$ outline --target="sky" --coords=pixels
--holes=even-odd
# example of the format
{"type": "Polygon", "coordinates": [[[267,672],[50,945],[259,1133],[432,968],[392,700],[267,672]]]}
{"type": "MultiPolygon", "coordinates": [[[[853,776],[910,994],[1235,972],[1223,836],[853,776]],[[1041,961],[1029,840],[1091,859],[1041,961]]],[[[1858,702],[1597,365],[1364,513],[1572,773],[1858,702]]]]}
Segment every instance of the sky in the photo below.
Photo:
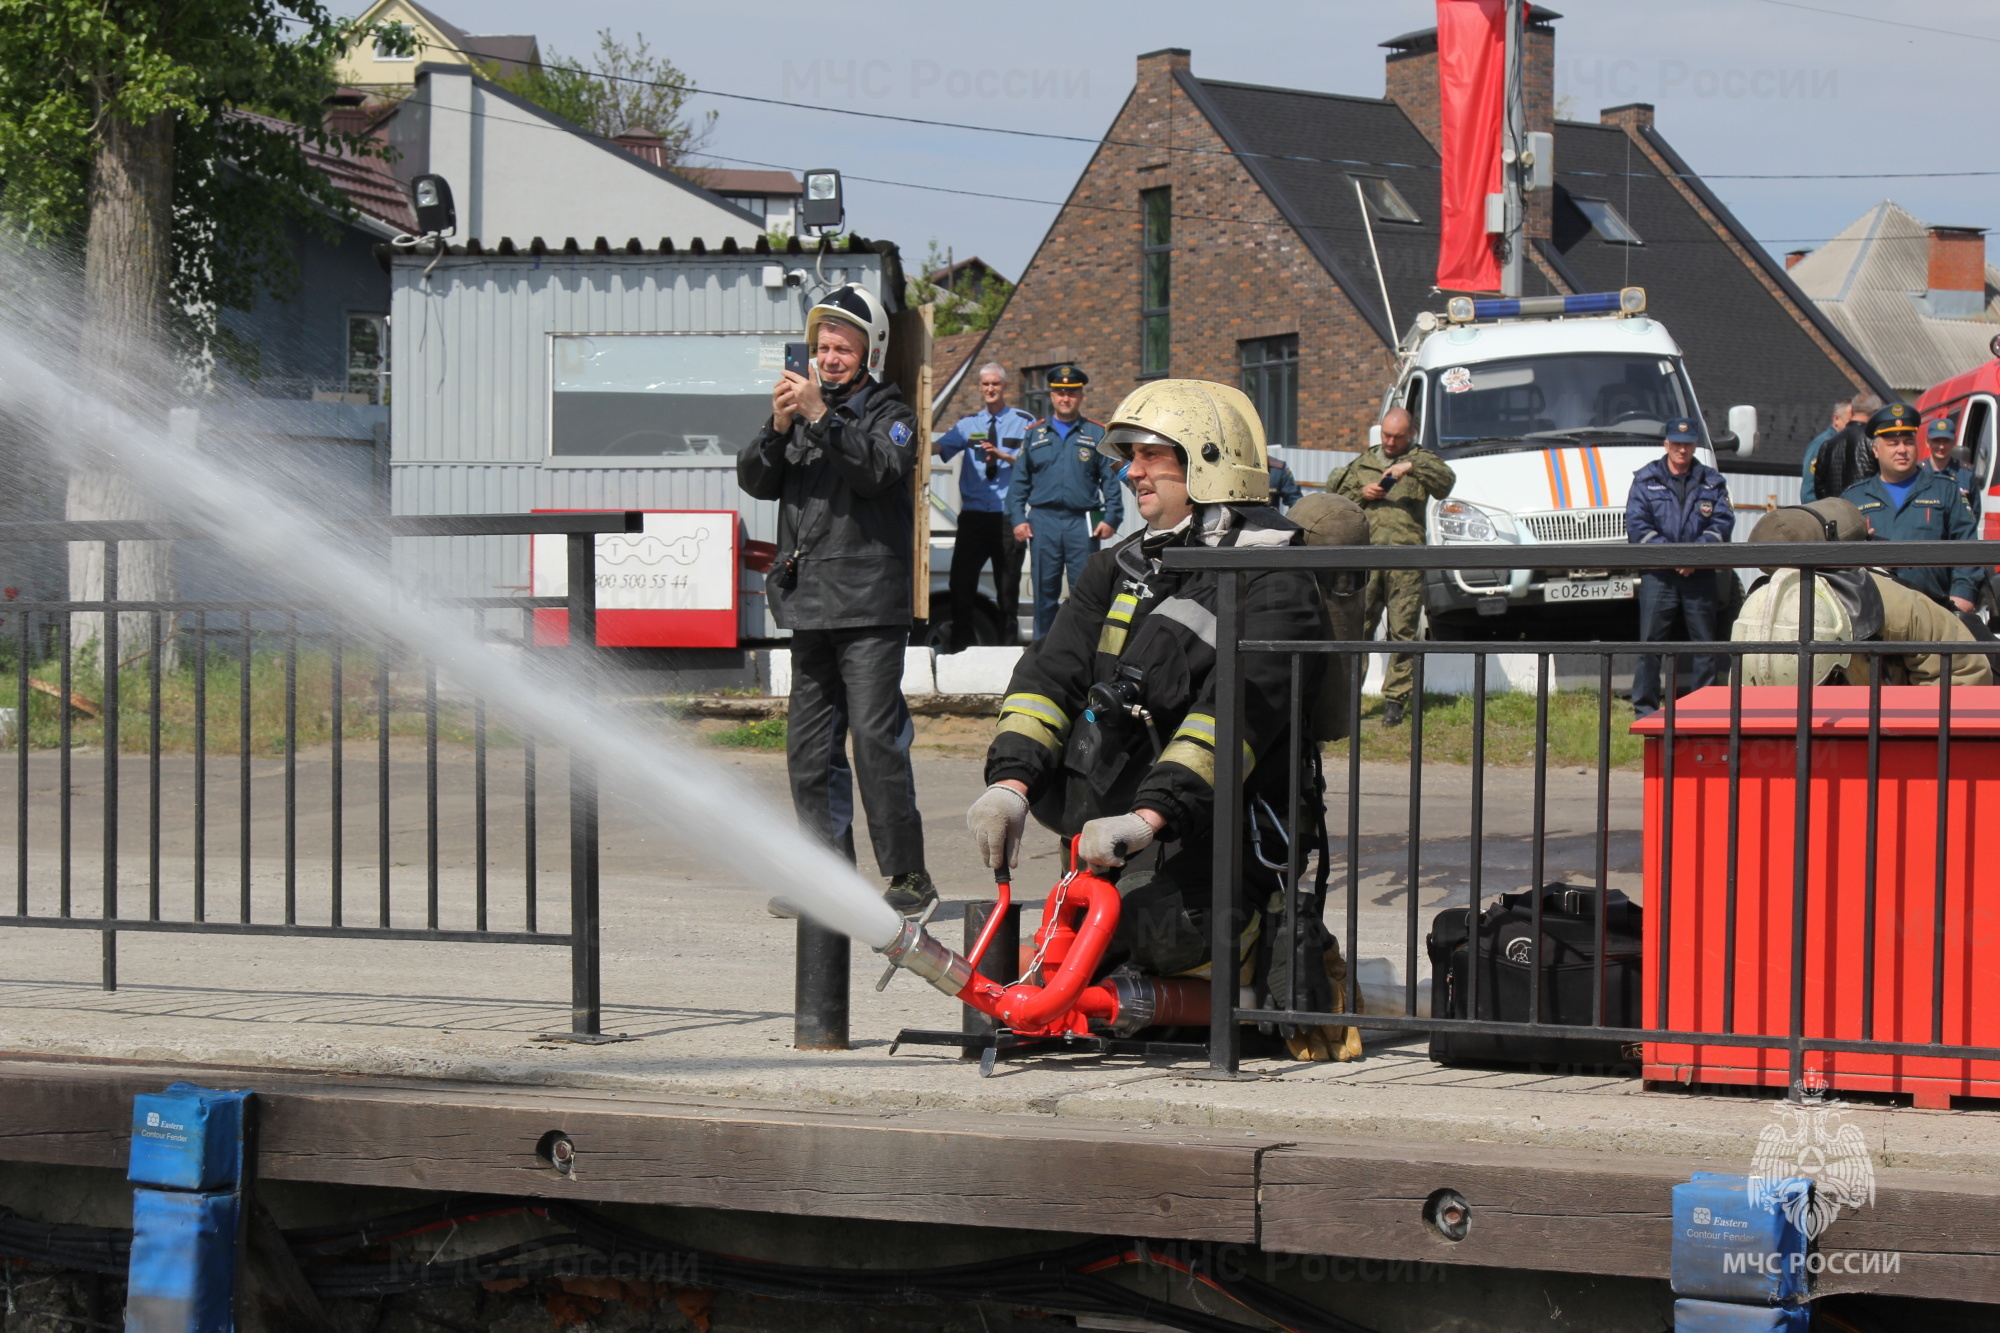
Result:
{"type": "MultiPolygon", "coordinates": [[[[690,105],[719,112],[707,159],[714,164],[841,168],[851,229],[897,242],[914,261],[933,239],[960,259],[977,254],[1009,278],[1018,278],[1133,83],[1135,56],[1164,47],[1188,47],[1198,77],[1366,96],[1383,95],[1383,39],[1436,24],[1432,0],[1239,0],[1232,4],[1074,0],[952,5],[887,0],[844,6],[771,0],[758,7],[607,0],[426,0],[434,10],[472,33],[534,32],[545,55],[586,56],[605,27],[624,39],[639,33],[705,91],[827,108],[816,110],[705,94],[690,105]],[[1014,131],[1015,135],[860,118],[835,111],[858,111],[1014,131]],[[950,190],[1005,194],[998,200],[950,194],[950,190]]],[[[1557,0],[1555,88],[1560,115],[1593,121],[1601,108],[1640,100],[1657,105],[1657,127],[1772,254],[1819,245],[1885,197],[1930,223],[2000,226],[2000,148],[1982,133],[2000,100],[2000,7],[1987,0],[1900,0],[1894,7],[1857,0],[1557,0]],[[1993,177],[1886,179],[1878,173],[1941,173],[1993,170],[1993,177]],[[1822,179],[1727,179],[1800,174],[1822,179]]]]}

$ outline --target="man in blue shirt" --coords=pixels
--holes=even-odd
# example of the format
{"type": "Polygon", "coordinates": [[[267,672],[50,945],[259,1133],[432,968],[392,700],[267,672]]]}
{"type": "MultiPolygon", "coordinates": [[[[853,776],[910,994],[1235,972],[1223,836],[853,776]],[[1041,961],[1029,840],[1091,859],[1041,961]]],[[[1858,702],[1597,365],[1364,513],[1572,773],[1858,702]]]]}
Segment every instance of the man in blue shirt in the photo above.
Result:
{"type": "Polygon", "coordinates": [[[1123,495],[1118,483],[1119,463],[1097,449],[1106,428],[1081,416],[1080,409],[1087,377],[1074,363],[1062,363],[1048,373],[1052,417],[1034,424],[1024,442],[1008,495],[1007,512],[1017,540],[1031,542],[1035,594],[1035,639],[1044,637],[1055,622],[1066,571],[1072,588],[1081,579],[1084,567],[1099,541],[1113,536],[1123,518],[1123,495]],[[1102,519],[1092,527],[1089,517],[1091,510],[1102,510],[1102,519]]]}
{"type": "MultiPolygon", "coordinates": [[[[1665,456],[1640,468],[1633,479],[1626,506],[1627,539],[1633,543],[1727,543],[1733,531],[1734,517],[1723,476],[1694,457],[1700,434],[1697,421],[1684,417],[1665,423],[1665,456]]],[[[1685,568],[1643,571],[1639,590],[1641,635],[1644,641],[1717,641],[1719,600],[1716,570],[1685,568]]],[[[1662,699],[1659,654],[1645,654],[1637,658],[1631,699],[1640,718],[1658,710],[1662,699]]],[[[1678,674],[1678,695],[1713,684],[1717,674],[1717,659],[1702,654],[1692,659],[1692,670],[1678,674]]]]}
{"type": "MultiPolygon", "coordinates": [[[[1893,403],[1872,415],[1867,427],[1879,466],[1878,473],[1848,489],[1842,496],[1859,508],[1875,540],[1971,540],[1978,536],[1978,524],[1955,480],[1927,466],[1918,436],[1918,409],[1906,403],[1893,403]]],[[[1892,569],[1889,573],[1899,581],[1963,612],[1973,611],[1983,577],[1981,565],[1892,569]]]]}
{"type": "Polygon", "coordinates": [[[1006,404],[1006,371],[997,361],[982,365],[977,379],[982,409],[962,418],[933,444],[937,456],[947,462],[963,452],[966,456],[959,469],[960,508],[950,571],[952,622],[948,652],[957,652],[975,643],[976,603],[980,576],[990,562],[994,572],[995,597],[1001,620],[1002,644],[1018,642],[1018,594],[1025,544],[1016,539],[1005,512],[1015,461],[1033,420],[1030,414],[1006,404]]]}

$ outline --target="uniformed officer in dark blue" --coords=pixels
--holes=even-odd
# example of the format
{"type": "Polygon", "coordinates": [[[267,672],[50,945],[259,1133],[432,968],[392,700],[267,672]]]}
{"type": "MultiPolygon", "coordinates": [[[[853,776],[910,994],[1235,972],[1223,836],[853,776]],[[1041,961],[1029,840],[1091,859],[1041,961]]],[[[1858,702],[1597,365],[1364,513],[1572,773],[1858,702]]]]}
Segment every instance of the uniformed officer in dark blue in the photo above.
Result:
{"type": "MultiPolygon", "coordinates": [[[[1920,415],[1913,405],[1898,402],[1883,407],[1870,418],[1867,426],[1880,472],[1848,489],[1842,497],[1858,506],[1875,540],[1972,540],[1978,536],[1978,524],[1956,480],[1929,466],[1918,433],[1920,415]]],[[[1955,567],[1891,569],[1895,579],[1963,612],[1973,611],[1983,573],[1980,564],[1955,567]]]]}
{"type": "Polygon", "coordinates": [[[1925,432],[1929,455],[1929,466],[1943,475],[1951,478],[1965,497],[1975,518],[1980,515],[1982,497],[1972,469],[1959,464],[1952,456],[1956,442],[1957,424],[1952,417],[1941,417],[1930,422],[1925,432]]]}
{"type": "MultiPolygon", "coordinates": [[[[1640,468],[1634,475],[1626,506],[1627,539],[1634,544],[1724,543],[1730,540],[1735,519],[1723,475],[1694,457],[1701,435],[1697,421],[1681,417],[1664,423],[1665,456],[1640,468]]],[[[1641,637],[1647,641],[1713,642],[1718,638],[1719,593],[1716,570],[1687,568],[1643,571],[1639,590],[1641,637]]],[[[1640,718],[1658,710],[1662,699],[1659,654],[1643,654],[1636,660],[1631,701],[1640,718]]],[[[1718,659],[1703,654],[1692,659],[1691,668],[1677,673],[1678,694],[1715,683],[1718,659]]]]}
{"type": "Polygon", "coordinates": [[[1030,542],[1035,597],[1034,636],[1040,640],[1052,627],[1060,603],[1065,571],[1074,587],[1099,541],[1114,535],[1123,517],[1123,497],[1118,483],[1119,463],[1097,449],[1106,428],[1081,416],[1081,404],[1088,377],[1073,363],[1062,363],[1047,373],[1052,415],[1030,427],[1019,454],[1007,500],[1007,513],[1019,540],[1030,542]],[[1091,526],[1090,511],[1102,510],[1102,520],[1091,526]]]}

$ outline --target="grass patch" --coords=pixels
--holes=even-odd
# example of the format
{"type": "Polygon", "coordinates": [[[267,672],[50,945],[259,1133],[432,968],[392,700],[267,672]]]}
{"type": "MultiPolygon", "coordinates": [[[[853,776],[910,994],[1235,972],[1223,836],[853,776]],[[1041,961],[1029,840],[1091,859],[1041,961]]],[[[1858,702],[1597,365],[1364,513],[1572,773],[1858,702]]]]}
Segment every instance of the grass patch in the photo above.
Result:
{"type": "MultiPolygon", "coordinates": [[[[1550,695],[1548,715],[1548,754],[1551,767],[1595,767],[1598,757],[1599,699],[1593,691],[1550,695]]],[[[1534,762],[1536,703],[1532,694],[1510,693],[1488,696],[1485,713],[1485,763],[1495,766],[1528,767],[1534,762]]],[[[1471,763],[1474,701],[1468,696],[1425,695],[1423,752],[1426,762],[1471,763]]],[[[1383,702],[1378,698],[1364,699],[1361,754],[1368,761],[1407,762],[1410,750],[1410,719],[1394,729],[1381,725],[1383,702]]],[[[1635,716],[1628,701],[1613,699],[1611,707],[1611,767],[1637,770],[1643,758],[1643,740],[1628,733],[1635,716]]],[[[1346,759],[1349,742],[1339,741],[1326,746],[1327,763],[1346,759]]]]}
{"type": "Polygon", "coordinates": [[[781,716],[758,719],[713,733],[710,738],[711,744],[737,748],[784,749],[787,743],[787,719],[781,716]]]}
{"type": "MultiPolygon", "coordinates": [[[[212,647],[199,681],[191,652],[183,651],[179,670],[162,673],[158,706],[161,751],[191,751],[201,730],[210,755],[242,754],[244,738],[243,666],[236,653],[212,647]],[[198,720],[197,695],[204,696],[198,720]]],[[[286,735],[285,656],[281,651],[257,650],[249,660],[248,749],[255,755],[283,755],[286,735]]],[[[334,687],[330,652],[301,649],[296,658],[295,742],[302,750],[332,739],[334,687]]],[[[344,652],[340,688],[342,738],[350,743],[377,740],[380,722],[376,658],[372,652],[350,647],[344,652]]],[[[118,672],[119,742],[126,754],[150,750],[154,708],[150,672],[143,660],[118,672]]],[[[420,671],[392,670],[387,729],[390,736],[424,736],[428,725],[420,671]]],[[[62,705],[54,694],[30,690],[25,727],[31,749],[57,748],[61,743],[62,705]]],[[[471,704],[443,698],[436,705],[439,741],[470,745],[475,738],[476,720],[471,704]]],[[[70,692],[102,706],[105,678],[96,664],[94,644],[87,644],[72,663],[70,692]]],[[[72,746],[101,746],[104,740],[104,722],[71,710],[70,731],[72,746]]],[[[0,666],[0,707],[18,706],[18,669],[0,666]]],[[[61,670],[57,660],[32,663],[28,676],[60,690],[61,670]]],[[[489,718],[486,739],[491,747],[517,746],[520,739],[489,718]]]]}

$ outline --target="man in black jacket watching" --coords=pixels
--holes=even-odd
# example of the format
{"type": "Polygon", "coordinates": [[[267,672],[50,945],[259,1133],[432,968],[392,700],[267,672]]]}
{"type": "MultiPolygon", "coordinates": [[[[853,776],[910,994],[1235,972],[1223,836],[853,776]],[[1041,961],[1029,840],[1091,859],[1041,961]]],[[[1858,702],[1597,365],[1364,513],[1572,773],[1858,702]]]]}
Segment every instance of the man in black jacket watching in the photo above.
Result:
{"type": "Polygon", "coordinates": [[[772,392],[772,419],[738,457],[739,484],[751,497],[780,501],[779,553],[765,584],[777,625],[791,630],[792,679],[787,736],[788,771],[796,811],[803,826],[853,858],[853,776],[857,775],[878,869],[890,882],[884,899],[900,912],[918,913],[938,896],[927,871],[909,753],[914,727],[900,687],[912,613],[913,517],[909,478],[916,461],[916,417],[896,385],[875,378],[888,348],[888,317],[878,300],[857,283],[830,293],[807,313],[807,340],[817,372],[811,379],[786,370],[772,392]],[[845,738],[854,737],[854,773],[848,767],[845,738]]]}

